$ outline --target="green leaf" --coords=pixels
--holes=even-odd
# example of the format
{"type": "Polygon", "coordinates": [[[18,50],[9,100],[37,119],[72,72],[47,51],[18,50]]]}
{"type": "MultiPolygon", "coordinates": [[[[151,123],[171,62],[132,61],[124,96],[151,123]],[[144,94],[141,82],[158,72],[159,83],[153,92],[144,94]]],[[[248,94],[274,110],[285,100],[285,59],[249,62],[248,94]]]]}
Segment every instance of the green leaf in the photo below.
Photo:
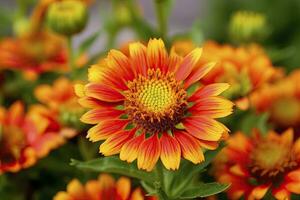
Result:
{"type": "Polygon", "coordinates": [[[124,175],[142,180],[146,182],[152,183],[156,181],[157,179],[157,175],[154,171],[150,172],[143,171],[138,169],[135,163],[131,164],[129,164],[126,162],[120,160],[117,156],[112,156],[114,157],[104,157],[84,162],[72,159],[71,160],[71,165],[75,166],[80,169],[96,171],[97,172],[116,173],[122,175],[124,175]]]}
{"type": "Polygon", "coordinates": [[[205,161],[200,164],[196,165],[188,161],[184,160],[181,161],[181,165],[178,171],[174,171],[164,170],[163,175],[164,175],[163,184],[163,188],[167,195],[176,198],[180,196],[184,191],[184,189],[190,186],[191,186],[193,178],[198,174],[205,170],[206,167],[210,164],[213,159],[218,153],[225,145],[222,142],[218,148],[219,149],[213,150],[209,150],[205,152],[205,161]]]}
{"type": "Polygon", "coordinates": [[[98,38],[100,34],[100,31],[96,31],[96,32],[92,34],[81,43],[79,47],[78,54],[79,55],[80,55],[85,52],[88,51],[89,48],[95,43],[98,38]]]}
{"type": "Polygon", "coordinates": [[[202,183],[198,185],[188,189],[179,197],[183,199],[188,199],[200,197],[205,197],[217,194],[224,191],[229,188],[230,185],[228,184],[222,184],[214,182],[212,183],[202,183]]]}
{"type": "Polygon", "coordinates": [[[251,133],[253,128],[258,128],[259,131],[264,135],[266,134],[269,128],[268,126],[268,122],[267,122],[269,117],[268,113],[258,114],[260,115],[253,113],[249,113],[246,117],[242,119],[239,129],[248,134],[249,136],[251,133]]]}

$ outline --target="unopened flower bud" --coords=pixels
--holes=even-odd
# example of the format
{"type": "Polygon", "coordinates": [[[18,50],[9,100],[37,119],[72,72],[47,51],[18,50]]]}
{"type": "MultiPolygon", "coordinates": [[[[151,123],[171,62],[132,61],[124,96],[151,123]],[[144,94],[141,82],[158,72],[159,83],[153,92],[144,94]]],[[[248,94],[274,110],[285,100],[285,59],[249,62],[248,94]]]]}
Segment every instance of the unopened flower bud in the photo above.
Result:
{"type": "Polygon", "coordinates": [[[259,41],[263,39],[267,36],[268,32],[267,24],[266,19],[264,15],[259,13],[247,11],[238,11],[232,15],[229,26],[229,34],[233,42],[240,43],[244,43],[255,42],[259,41]]]}
{"type": "Polygon", "coordinates": [[[65,1],[60,1],[52,3],[49,7],[47,14],[47,22],[49,27],[54,31],[58,33],[66,36],[70,36],[77,33],[81,32],[84,29],[87,22],[88,17],[87,6],[84,2],[77,0],[63,0],[65,1]]]}

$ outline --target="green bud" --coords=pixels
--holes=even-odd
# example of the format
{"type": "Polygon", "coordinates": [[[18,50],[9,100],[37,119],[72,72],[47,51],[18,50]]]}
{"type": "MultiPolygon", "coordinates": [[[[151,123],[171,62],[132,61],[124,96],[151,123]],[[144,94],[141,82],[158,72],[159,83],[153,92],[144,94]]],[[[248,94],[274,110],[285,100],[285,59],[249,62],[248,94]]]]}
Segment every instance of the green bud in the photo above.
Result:
{"type": "Polygon", "coordinates": [[[265,38],[268,34],[269,29],[268,31],[267,23],[266,19],[264,15],[259,13],[248,11],[238,11],[232,15],[229,26],[229,34],[233,42],[238,43],[245,43],[256,42],[260,41],[265,38]]]}
{"type": "Polygon", "coordinates": [[[87,9],[87,5],[83,2],[78,0],[65,0],[63,1],[55,2],[50,5],[48,10],[47,13],[47,23],[50,28],[54,31],[58,33],[66,36],[70,36],[80,32],[84,29],[87,23],[88,15],[87,9]]]}

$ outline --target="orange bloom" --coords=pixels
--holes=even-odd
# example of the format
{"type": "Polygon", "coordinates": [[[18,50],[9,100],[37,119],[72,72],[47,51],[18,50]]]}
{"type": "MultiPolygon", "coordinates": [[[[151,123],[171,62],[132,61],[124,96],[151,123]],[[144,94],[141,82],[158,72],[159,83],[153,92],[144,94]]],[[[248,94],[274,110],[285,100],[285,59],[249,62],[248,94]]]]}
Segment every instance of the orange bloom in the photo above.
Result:
{"type": "Polygon", "coordinates": [[[194,85],[214,66],[210,63],[201,68],[195,67],[201,55],[202,50],[198,47],[183,58],[172,51],[169,56],[161,39],[151,39],[146,47],[140,43],[133,43],[129,45],[129,56],[124,55],[121,51],[111,50],[105,60],[100,64],[92,66],[89,70],[89,82],[86,86],[76,85],[77,93],[80,97],[79,102],[82,106],[92,109],[81,117],[82,122],[96,125],[88,131],[87,137],[93,142],[105,140],[100,147],[100,152],[106,156],[120,153],[120,159],[128,162],[132,162],[137,159],[138,168],[151,171],[159,158],[166,168],[175,170],[179,168],[181,156],[196,164],[205,160],[201,148],[215,149],[222,138],[227,135],[228,129],[223,125],[214,119],[224,117],[232,113],[233,103],[223,98],[217,96],[230,86],[225,83],[219,83],[207,85],[194,85]],[[198,86],[194,92],[186,92],[191,85],[198,86]]]}
{"type": "Polygon", "coordinates": [[[155,200],[158,198],[147,196],[145,195],[141,188],[137,188],[132,191],[130,179],[125,177],[121,177],[116,182],[113,177],[107,174],[103,174],[99,176],[98,180],[92,180],[88,181],[85,185],[82,185],[77,179],[73,179],[67,186],[67,191],[58,192],[53,199],[56,200],[114,200],[155,200]]]}
{"type": "MultiPolygon", "coordinates": [[[[236,48],[229,45],[221,45],[209,40],[203,46],[204,50],[200,60],[196,66],[200,68],[208,62],[217,62],[216,66],[201,80],[202,83],[207,84],[222,82],[228,82],[232,87],[226,91],[225,96],[231,97],[233,99],[237,99],[246,95],[247,95],[265,83],[282,76],[282,73],[280,69],[275,69],[272,65],[271,61],[260,47],[256,45],[252,45],[247,47],[238,47],[236,48]]],[[[194,48],[195,45],[189,40],[181,40],[183,41],[178,41],[172,46],[173,50],[183,56],[187,55],[190,50],[194,48]]],[[[238,107],[240,102],[237,102],[238,107]]]]}
{"type": "Polygon", "coordinates": [[[74,85],[77,81],[71,81],[66,78],[62,77],[55,80],[52,85],[43,84],[36,87],[36,88],[34,92],[37,99],[42,103],[43,103],[48,106],[52,109],[56,111],[73,110],[78,110],[76,109],[82,110],[82,107],[77,103],[78,98],[75,93],[74,90],[74,85]]]}
{"type": "MultiPolygon", "coordinates": [[[[86,110],[80,106],[77,101],[78,101],[78,97],[76,95],[74,91],[74,85],[77,81],[71,81],[67,78],[61,77],[54,81],[52,85],[43,84],[36,87],[34,92],[37,99],[42,103],[52,110],[54,115],[60,118],[61,123],[65,125],[80,128],[81,121],[80,123],[78,119],[84,112],[86,110]]],[[[68,136],[72,137],[73,135],[68,136]]],[[[75,133],[77,132],[72,132],[75,133]]]]}
{"type": "Polygon", "coordinates": [[[292,128],[279,135],[271,130],[266,137],[262,137],[259,133],[255,132],[251,138],[247,138],[243,133],[235,133],[228,141],[228,145],[218,156],[215,163],[215,174],[218,181],[225,183],[231,183],[231,186],[227,192],[230,199],[239,199],[243,196],[247,199],[262,199],[269,189],[277,199],[290,199],[291,192],[292,193],[300,194],[300,181],[299,177],[300,173],[300,139],[293,143],[293,133],[292,128]]]}
{"type": "Polygon", "coordinates": [[[40,32],[38,33],[29,35],[18,38],[6,38],[0,42],[0,69],[3,68],[23,71],[27,73],[32,73],[37,74],[48,71],[61,70],[65,70],[67,66],[67,50],[64,44],[65,43],[63,39],[56,36],[47,32],[40,32]]]}
{"type": "Polygon", "coordinates": [[[43,110],[39,107],[32,107],[26,115],[24,112],[24,108],[22,103],[16,102],[7,110],[3,108],[0,108],[0,168],[0,174],[7,171],[12,172],[16,172],[23,168],[31,167],[36,161],[36,160],[45,156],[53,149],[60,145],[64,142],[63,132],[65,132],[55,120],[51,118],[51,114],[47,114],[46,110],[43,110]]]}
{"type": "Polygon", "coordinates": [[[275,83],[271,84],[264,85],[262,88],[255,92],[250,96],[250,102],[257,112],[268,112],[270,115],[270,119],[272,123],[276,125],[276,128],[286,128],[291,126],[294,128],[300,128],[300,70],[295,71],[287,77],[275,83]]]}

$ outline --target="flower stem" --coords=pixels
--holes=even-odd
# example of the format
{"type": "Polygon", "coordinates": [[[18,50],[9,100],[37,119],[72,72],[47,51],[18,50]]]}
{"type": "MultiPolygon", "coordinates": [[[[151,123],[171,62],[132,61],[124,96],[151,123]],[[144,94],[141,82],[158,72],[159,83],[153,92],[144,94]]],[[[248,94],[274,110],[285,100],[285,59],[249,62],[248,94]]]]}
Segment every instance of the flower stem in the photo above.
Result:
{"type": "Polygon", "coordinates": [[[163,170],[163,166],[161,162],[158,162],[156,166],[157,179],[156,183],[154,183],[155,188],[157,196],[159,200],[167,200],[169,199],[165,193],[162,188],[163,188],[164,180],[163,182],[164,177],[163,170]]]}
{"type": "Polygon", "coordinates": [[[74,61],[73,47],[72,44],[72,36],[68,36],[67,41],[68,45],[68,49],[69,57],[68,62],[70,70],[70,73],[69,71],[71,78],[72,76],[73,75],[75,70],[74,61]]]}
{"type": "Polygon", "coordinates": [[[163,39],[166,39],[167,34],[167,30],[168,12],[166,12],[166,8],[165,8],[168,2],[166,1],[168,0],[155,0],[156,15],[157,19],[158,26],[160,35],[163,39]]]}

